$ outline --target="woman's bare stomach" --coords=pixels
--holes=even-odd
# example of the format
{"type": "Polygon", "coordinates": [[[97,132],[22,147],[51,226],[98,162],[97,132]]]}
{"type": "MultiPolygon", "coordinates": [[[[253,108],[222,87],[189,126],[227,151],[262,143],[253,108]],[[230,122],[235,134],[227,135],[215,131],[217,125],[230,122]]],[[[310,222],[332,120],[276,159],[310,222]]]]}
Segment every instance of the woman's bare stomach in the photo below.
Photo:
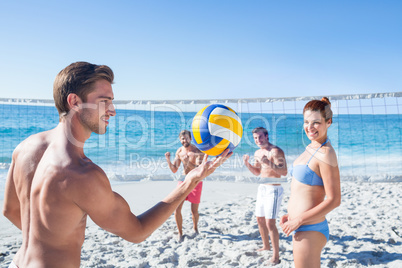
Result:
{"type": "MultiPolygon", "coordinates": [[[[319,186],[312,186],[303,184],[293,179],[291,186],[291,192],[290,197],[288,203],[288,212],[289,220],[297,217],[303,213],[317,206],[324,200],[325,194],[324,188],[319,186]]],[[[316,220],[303,223],[303,225],[319,223],[325,220],[325,216],[321,218],[316,220]]]]}

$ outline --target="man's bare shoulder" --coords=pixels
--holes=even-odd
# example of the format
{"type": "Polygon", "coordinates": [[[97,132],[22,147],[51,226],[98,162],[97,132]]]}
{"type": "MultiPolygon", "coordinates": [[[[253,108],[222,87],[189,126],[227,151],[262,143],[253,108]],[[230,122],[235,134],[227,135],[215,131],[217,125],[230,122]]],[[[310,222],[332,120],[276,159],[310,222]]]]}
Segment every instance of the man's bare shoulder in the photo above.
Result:
{"type": "Polygon", "coordinates": [[[275,145],[274,145],[270,148],[270,152],[275,155],[277,155],[284,154],[283,150],[279,147],[275,145]]]}
{"type": "Polygon", "coordinates": [[[183,148],[183,146],[182,146],[178,148],[176,152],[176,156],[177,156],[182,152],[183,148]]]}
{"type": "Polygon", "coordinates": [[[57,186],[56,189],[62,195],[73,202],[84,211],[87,212],[86,204],[97,198],[96,196],[104,196],[103,193],[111,191],[111,186],[106,174],[98,165],[88,160],[81,160],[80,163],[72,163],[63,166],[53,167],[53,174],[52,179],[57,186]]]}
{"type": "Polygon", "coordinates": [[[68,178],[72,184],[78,184],[78,186],[86,186],[93,187],[95,183],[99,182],[103,182],[108,179],[106,174],[101,167],[94,163],[89,159],[81,159],[77,161],[79,162],[75,162],[60,169],[59,173],[68,174],[68,178]]]}
{"type": "Polygon", "coordinates": [[[205,154],[199,150],[195,145],[191,144],[190,147],[191,152],[198,154],[205,154]]]}
{"type": "Polygon", "coordinates": [[[18,170],[23,171],[24,176],[28,176],[28,175],[36,170],[37,166],[40,162],[51,141],[51,139],[48,131],[46,132],[39,133],[30,136],[19,144],[15,149],[12,155],[12,160],[14,163],[14,167],[18,170]]]}
{"type": "Polygon", "coordinates": [[[110,182],[106,174],[99,166],[92,162],[88,162],[78,170],[69,170],[71,176],[68,178],[67,189],[70,195],[71,200],[84,212],[89,215],[95,211],[99,211],[104,206],[103,203],[110,199],[113,195],[113,193],[110,182]]]}
{"type": "Polygon", "coordinates": [[[21,152],[25,153],[29,151],[36,151],[47,147],[51,140],[51,131],[44,131],[46,132],[41,132],[30,136],[24,140],[15,148],[14,153],[17,154],[21,152]]]}

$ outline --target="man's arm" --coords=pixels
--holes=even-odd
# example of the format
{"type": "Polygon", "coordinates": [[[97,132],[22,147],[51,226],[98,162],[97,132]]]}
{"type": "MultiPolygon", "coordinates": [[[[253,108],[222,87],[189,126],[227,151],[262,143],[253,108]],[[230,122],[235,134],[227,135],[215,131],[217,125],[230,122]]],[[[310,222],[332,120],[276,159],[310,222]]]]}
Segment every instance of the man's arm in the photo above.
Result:
{"type": "Polygon", "coordinates": [[[263,163],[271,168],[278,174],[282,176],[283,176],[287,175],[287,165],[284,153],[280,148],[272,148],[270,152],[272,159],[272,161],[269,160],[265,154],[261,159],[262,163],[263,163]]]}
{"type": "Polygon", "coordinates": [[[261,165],[257,159],[257,158],[255,155],[254,158],[255,158],[254,165],[253,165],[249,163],[249,155],[244,155],[243,157],[244,163],[249,170],[256,176],[259,176],[261,173],[261,165]]]}
{"type": "Polygon", "coordinates": [[[11,221],[14,225],[20,229],[22,228],[21,219],[20,205],[19,198],[18,198],[15,186],[14,177],[14,171],[15,165],[14,156],[15,156],[13,153],[13,158],[7,177],[4,194],[3,215],[11,221]]]}
{"type": "Polygon", "coordinates": [[[175,158],[173,162],[173,164],[170,160],[170,153],[168,152],[165,153],[165,157],[167,161],[169,167],[173,173],[176,173],[181,163],[181,161],[178,155],[180,150],[179,148],[176,153],[175,158]]]}
{"type": "Polygon", "coordinates": [[[109,181],[103,171],[99,169],[93,172],[93,179],[82,182],[83,186],[76,187],[80,192],[75,201],[80,208],[90,216],[92,220],[102,228],[119,236],[131,242],[138,243],[144,240],[154,231],[169,218],[177,207],[202,179],[211,174],[231,155],[227,156],[228,149],[222,156],[218,157],[213,161],[208,161],[206,155],[201,165],[187,174],[185,181],[180,186],[176,188],[165,198],[150,209],[137,217],[132,213],[128,204],[120,195],[112,191],[109,181]],[[93,185],[96,180],[96,186],[93,185]]]}

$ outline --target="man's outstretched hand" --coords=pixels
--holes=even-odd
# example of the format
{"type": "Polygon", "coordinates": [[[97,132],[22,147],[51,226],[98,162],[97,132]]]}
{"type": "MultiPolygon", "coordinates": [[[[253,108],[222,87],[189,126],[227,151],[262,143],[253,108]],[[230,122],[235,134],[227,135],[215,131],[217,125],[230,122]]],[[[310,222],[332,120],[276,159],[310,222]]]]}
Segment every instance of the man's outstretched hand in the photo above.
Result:
{"type": "Polygon", "coordinates": [[[214,160],[210,161],[208,161],[208,155],[205,154],[203,158],[202,162],[199,166],[188,173],[186,177],[186,180],[190,180],[197,183],[206,177],[210,175],[230,157],[233,153],[234,152],[229,153],[229,149],[226,149],[221,155],[217,156],[214,160]]]}

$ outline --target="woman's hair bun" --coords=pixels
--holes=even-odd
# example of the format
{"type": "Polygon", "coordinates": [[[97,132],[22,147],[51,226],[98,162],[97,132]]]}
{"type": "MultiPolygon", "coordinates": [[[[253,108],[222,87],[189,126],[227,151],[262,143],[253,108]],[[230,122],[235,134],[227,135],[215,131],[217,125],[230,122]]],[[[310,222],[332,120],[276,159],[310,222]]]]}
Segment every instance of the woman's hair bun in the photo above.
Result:
{"type": "Polygon", "coordinates": [[[330,105],[331,105],[331,103],[327,97],[323,97],[321,100],[321,101],[326,103],[330,105]]]}

